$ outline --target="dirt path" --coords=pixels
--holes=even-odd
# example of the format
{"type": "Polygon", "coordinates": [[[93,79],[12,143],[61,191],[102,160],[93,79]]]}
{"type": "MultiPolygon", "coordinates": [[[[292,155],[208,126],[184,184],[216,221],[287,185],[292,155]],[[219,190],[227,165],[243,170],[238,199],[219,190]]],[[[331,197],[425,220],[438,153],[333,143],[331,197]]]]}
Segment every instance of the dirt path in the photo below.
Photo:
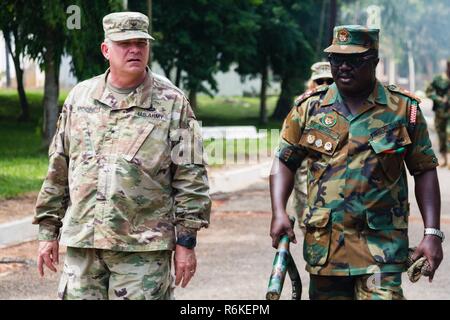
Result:
{"type": "Polygon", "coordinates": [[[0,224],[18,220],[29,216],[33,214],[38,192],[30,192],[25,194],[11,199],[5,200],[0,200],[0,224]]]}

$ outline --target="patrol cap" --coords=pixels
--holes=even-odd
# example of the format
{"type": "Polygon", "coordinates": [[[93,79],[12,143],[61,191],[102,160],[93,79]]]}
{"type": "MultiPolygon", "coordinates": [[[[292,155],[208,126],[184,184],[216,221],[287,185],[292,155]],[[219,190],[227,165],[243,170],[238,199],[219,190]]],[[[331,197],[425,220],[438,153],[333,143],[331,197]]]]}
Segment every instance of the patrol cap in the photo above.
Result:
{"type": "Polygon", "coordinates": [[[149,21],[147,16],[141,13],[137,12],[117,12],[106,15],[103,19],[103,27],[105,34],[105,39],[109,39],[113,41],[122,41],[132,39],[149,39],[154,40],[148,32],[149,21]]]}
{"type": "Polygon", "coordinates": [[[362,53],[372,49],[378,50],[379,36],[379,29],[366,27],[359,25],[344,25],[340,26],[336,26],[333,31],[333,38],[331,46],[330,46],[323,51],[329,53],[351,54],[362,53]]]}
{"type": "Polygon", "coordinates": [[[324,78],[332,78],[330,63],[328,62],[317,62],[311,66],[312,73],[311,78],[313,81],[317,79],[324,78]]]}

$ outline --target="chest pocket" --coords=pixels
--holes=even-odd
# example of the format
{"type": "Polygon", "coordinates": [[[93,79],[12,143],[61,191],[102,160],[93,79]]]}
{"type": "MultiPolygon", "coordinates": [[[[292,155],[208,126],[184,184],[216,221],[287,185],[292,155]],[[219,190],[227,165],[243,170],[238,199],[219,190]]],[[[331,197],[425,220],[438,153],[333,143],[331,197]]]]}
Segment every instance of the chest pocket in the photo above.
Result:
{"type": "Polygon", "coordinates": [[[395,122],[378,129],[370,134],[369,143],[376,154],[378,162],[379,162],[384,174],[387,178],[389,182],[394,182],[399,178],[402,171],[403,161],[407,146],[412,143],[405,125],[399,122],[395,122]]]}
{"type": "Polygon", "coordinates": [[[309,170],[314,180],[318,180],[326,169],[339,144],[339,134],[317,123],[314,122],[307,125],[302,135],[298,144],[304,147],[308,150],[309,159],[309,165],[308,163],[309,170]]]}
{"type": "Polygon", "coordinates": [[[132,138],[131,142],[124,155],[124,158],[128,161],[132,161],[132,160],[147,138],[152,130],[153,130],[155,126],[151,123],[147,123],[146,125],[141,128],[138,129],[137,135],[133,140],[132,138]]]}

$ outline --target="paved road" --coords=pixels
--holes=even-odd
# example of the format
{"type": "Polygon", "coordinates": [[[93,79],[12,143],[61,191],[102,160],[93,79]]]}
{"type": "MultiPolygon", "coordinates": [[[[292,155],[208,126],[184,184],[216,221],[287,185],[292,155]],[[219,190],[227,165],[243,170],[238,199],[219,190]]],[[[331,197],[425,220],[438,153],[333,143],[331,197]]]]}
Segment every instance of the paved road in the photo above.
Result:
{"type": "MultiPolygon", "coordinates": [[[[199,244],[197,248],[198,262],[197,274],[186,289],[176,288],[176,299],[264,299],[274,254],[269,236],[270,212],[270,204],[268,194],[267,181],[262,181],[244,191],[215,196],[210,228],[199,233],[199,244]]],[[[36,242],[30,242],[23,245],[0,250],[0,258],[23,259],[28,264],[0,264],[0,299],[54,299],[59,275],[47,271],[47,277],[41,280],[35,271],[34,258],[36,250],[36,242]]],[[[444,243],[444,261],[435,276],[435,280],[430,284],[425,278],[412,285],[404,275],[404,291],[407,299],[450,299],[450,262],[448,258],[450,253],[450,239],[444,243]]],[[[442,210],[442,228],[446,234],[450,236],[450,170],[438,168],[443,203],[442,210]]],[[[414,196],[413,188],[410,193],[411,210],[410,227],[410,245],[418,245],[423,233],[423,226],[414,196]]],[[[307,298],[308,276],[304,270],[301,245],[292,245],[291,249],[301,274],[304,289],[303,298],[307,298]]],[[[290,286],[288,280],[281,299],[289,299],[290,286]]],[[[435,138],[434,130],[430,126],[433,141],[435,138]]],[[[301,240],[300,232],[297,228],[297,238],[301,240]]],[[[431,115],[425,108],[425,114],[431,115]]]]}

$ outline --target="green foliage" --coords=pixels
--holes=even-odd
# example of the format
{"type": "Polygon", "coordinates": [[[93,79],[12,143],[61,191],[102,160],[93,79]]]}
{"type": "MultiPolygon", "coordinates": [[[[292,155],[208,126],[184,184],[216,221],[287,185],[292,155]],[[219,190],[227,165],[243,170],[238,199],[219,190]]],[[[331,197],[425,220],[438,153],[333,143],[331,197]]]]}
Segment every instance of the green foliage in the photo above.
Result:
{"type": "Polygon", "coordinates": [[[101,53],[100,46],[104,39],[104,33],[102,23],[102,18],[109,13],[122,10],[122,0],[99,0],[95,1],[87,0],[73,0],[72,4],[79,6],[81,10],[81,29],[68,30],[68,38],[67,51],[72,57],[72,70],[79,81],[81,81],[102,73],[107,69],[108,65],[101,53]]]}
{"type": "Polygon", "coordinates": [[[254,43],[251,33],[256,27],[255,17],[251,11],[252,1],[238,0],[222,0],[218,1],[198,0],[182,1],[169,0],[165,1],[155,1],[153,5],[153,36],[157,39],[154,43],[154,59],[159,62],[168,77],[172,78],[177,86],[182,82],[189,91],[211,93],[210,90],[201,83],[207,81],[213,91],[217,89],[217,84],[213,76],[218,70],[227,70],[231,62],[235,60],[236,56],[244,52],[252,50],[254,43]],[[174,71],[176,76],[171,76],[174,71]]]}
{"type": "Polygon", "coordinates": [[[0,4],[0,30],[9,37],[13,34],[14,38],[15,46],[14,44],[16,54],[20,55],[24,53],[25,39],[23,32],[23,28],[20,27],[20,21],[15,13],[23,4],[23,2],[14,0],[3,0],[0,4]]]}
{"type": "Polygon", "coordinates": [[[314,54],[312,50],[312,44],[315,40],[313,31],[318,28],[315,18],[315,12],[320,11],[312,1],[268,0],[255,7],[258,18],[257,20],[259,28],[255,29],[253,36],[256,40],[256,48],[249,54],[240,56],[238,72],[244,75],[258,75],[268,61],[275,74],[279,76],[288,71],[308,76],[306,71],[309,67],[314,59],[314,54]]]}
{"type": "Polygon", "coordinates": [[[29,56],[37,61],[43,70],[46,63],[54,62],[58,67],[65,49],[67,36],[65,8],[70,5],[70,1],[66,0],[55,1],[49,0],[39,0],[33,1],[17,0],[15,13],[16,19],[20,22],[20,26],[23,31],[24,38],[23,39],[26,52],[29,56]]]}
{"type": "Polygon", "coordinates": [[[411,0],[400,0],[396,1],[380,0],[363,0],[356,3],[347,4],[342,7],[342,13],[341,22],[346,24],[349,21],[355,21],[360,24],[366,24],[367,14],[364,10],[370,5],[377,5],[381,7],[381,16],[380,49],[381,53],[387,56],[394,57],[400,64],[401,69],[407,69],[407,61],[406,56],[409,42],[415,58],[417,68],[416,73],[428,73],[437,71],[437,62],[442,59],[447,59],[450,55],[450,40],[448,34],[448,30],[450,30],[450,0],[431,0],[427,1],[411,0]],[[356,5],[360,5],[358,12],[356,5]]]}

